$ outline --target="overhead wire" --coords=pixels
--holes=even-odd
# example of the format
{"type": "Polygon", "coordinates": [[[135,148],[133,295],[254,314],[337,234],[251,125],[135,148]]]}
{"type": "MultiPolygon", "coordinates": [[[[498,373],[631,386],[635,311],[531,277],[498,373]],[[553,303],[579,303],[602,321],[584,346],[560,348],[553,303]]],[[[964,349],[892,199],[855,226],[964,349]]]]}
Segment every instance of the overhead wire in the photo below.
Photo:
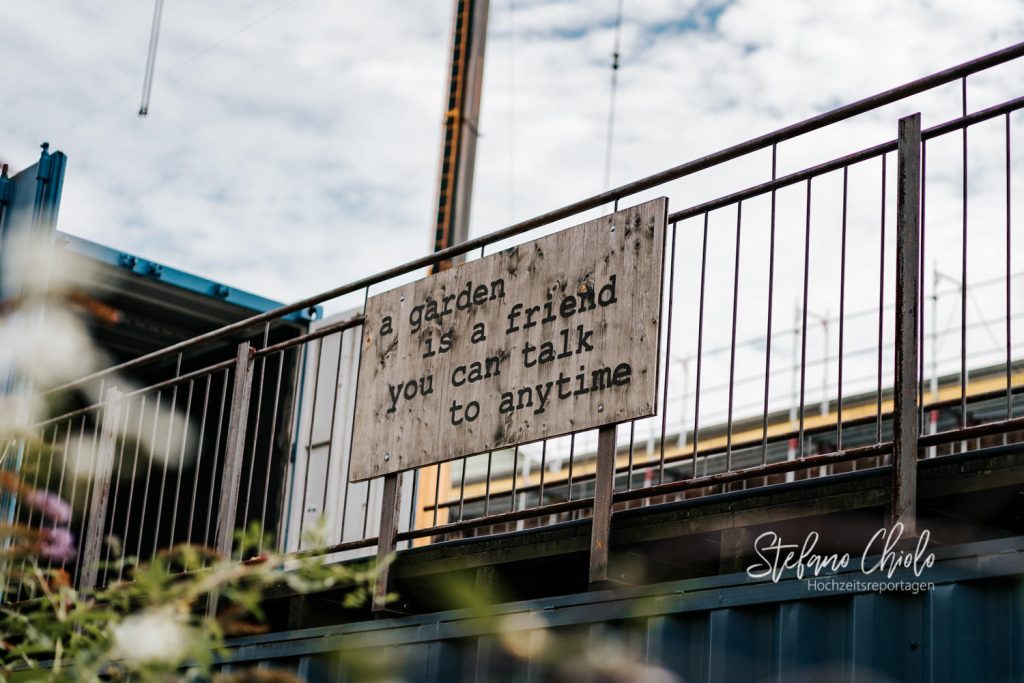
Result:
{"type": "Polygon", "coordinates": [[[620,53],[620,40],[623,9],[623,0],[617,0],[617,8],[614,27],[614,46],[612,56],[610,94],[604,175],[604,190],[610,189],[610,180],[615,117],[615,111],[620,53]]]}
{"type": "Polygon", "coordinates": [[[509,0],[509,177],[508,181],[509,209],[508,223],[513,224],[515,217],[515,176],[516,170],[515,163],[516,141],[516,94],[515,71],[515,0],[509,0]]]}
{"type": "MultiPolygon", "coordinates": [[[[159,73],[155,73],[152,82],[163,78],[193,62],[259,24],[294,4],[295,0],[288,0],[270,11],[245,25],[223,38],[205,47],[169,68],[159,73]]],[[[73,123],[58,132],[57,135],[62,135],[71,131],[106,110],[120,103],[131,96],[131,92],[126,93],[107,102],[94,109],[73,123]]]]}

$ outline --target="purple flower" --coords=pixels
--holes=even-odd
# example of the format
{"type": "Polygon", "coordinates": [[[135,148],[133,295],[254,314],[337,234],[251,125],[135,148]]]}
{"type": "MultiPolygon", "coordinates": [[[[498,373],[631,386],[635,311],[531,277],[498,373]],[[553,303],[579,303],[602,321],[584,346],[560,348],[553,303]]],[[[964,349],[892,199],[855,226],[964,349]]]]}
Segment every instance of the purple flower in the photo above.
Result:
{"type": "Polygon", "coordinates": [[[61,527],[50,529],[41,530],[39,549],[39,554],[43,557],[58,562],[64,562],[73,558],[76,554],[75,541],[73,534],[68,529],[61,527]]]}
{"type": "Polygon", "coordinates": [[[70,506],[61,498],[55,494],[41,489],[37,489],[30,492],[25,498],[25,502],[30,506],[38,510],[46,517],[58,523],[66,523],[70,521],[72,513],[70,506]]]}

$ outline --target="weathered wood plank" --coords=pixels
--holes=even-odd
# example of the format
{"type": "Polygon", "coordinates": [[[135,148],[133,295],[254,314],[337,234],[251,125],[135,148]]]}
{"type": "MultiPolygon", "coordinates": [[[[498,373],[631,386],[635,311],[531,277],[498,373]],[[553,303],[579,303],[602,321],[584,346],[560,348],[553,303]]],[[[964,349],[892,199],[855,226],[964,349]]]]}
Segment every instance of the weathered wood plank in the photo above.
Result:
{"type": "Polygon", "coordinates": [[[503,447],[656,414],[662,272],[667,199],[661,198],[562,231],[375,296],[367,302],[356,411],[351,478],[352,482],[503,447]]]}
{"type": "Polygon", "coordinates": [[[608,580],[608,569],[610,534],[615,471],[616,429],[615,425],[601,427],[599,432],[595,486],[590,550],[589,583],[592,588],[601,588],[608,580]]]}

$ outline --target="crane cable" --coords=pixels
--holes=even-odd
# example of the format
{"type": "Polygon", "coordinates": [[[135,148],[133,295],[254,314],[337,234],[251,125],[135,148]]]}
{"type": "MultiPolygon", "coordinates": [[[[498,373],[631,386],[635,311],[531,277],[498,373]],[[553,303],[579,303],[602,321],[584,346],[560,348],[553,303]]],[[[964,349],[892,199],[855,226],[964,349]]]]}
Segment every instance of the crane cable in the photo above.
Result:
{"type": "Polygon", "coordinates": [[[618,0],[614,32],[614,44],[611,67],[611,82],[607,134],[604,180],[604,187],[607,191],[610,187],[610,180],[615,112],[615,106],[618,80],[617,76],[619,68],[621,26],[623,9],[623,0],[618,0]]]}
{"type": "Polygon", "coordinates": [[[515,16],[515,0],[509,0],[509,89],[510,93],[509,98],[509,178],[508,182],[509,208],[508,225],[513,224],[515,217],[515,186],[516,162],[515,158],[516,144],[516,98],[515,65],[515,39],[516,35],[515,16]]]}
{"type": "MultiPolygon", "coordinates": [[[[232,33],[203,48],[172,67],[155,76],[156,51],[162,13],[163,0],[156,0],[156,5],[154,9],[154,17],[143,89],[142,103],[140,107],[139,116],[147,116],[152,86],[156,77],[162,78],[200,58],[217,48],[292,5],[296,0],[288,0],[243,26],[232,33]]],[[[97,109],[65,130],[70,130],[100,111],[121,101],[131,94],[127,94],[97,109]]]]}
{"type": "Polygon", "coordinates": [[[163,8],[163,0],[155,0],[154,12],[148,51],[147,62],[145,71],[142,95],[140,107],[138,114],[141,117],[147,116],[151,94],[155,67],[156,54],[163,8]]]}

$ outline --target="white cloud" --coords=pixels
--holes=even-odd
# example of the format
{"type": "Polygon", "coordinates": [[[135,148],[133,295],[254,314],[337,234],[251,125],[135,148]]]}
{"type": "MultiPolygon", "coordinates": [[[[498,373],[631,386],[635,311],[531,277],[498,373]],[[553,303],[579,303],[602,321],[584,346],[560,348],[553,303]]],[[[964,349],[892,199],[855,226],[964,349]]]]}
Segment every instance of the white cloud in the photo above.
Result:
{"type": "MultiPolygon", "coordinates": [[[[127,1],[90,6],[65,0],[44,0],[0,6],[5,67],[0,76],[7,107],[0,123],[0,155],[18,167],[33,163],[43,138],[69,154],[61,228],[283,301],[309,295],[424,254],[430,243],[451,3],[339,3],[322,0],[234,0],[218,3],[182,0],[167,4],[156,72],[150,117],[136,117],[152,5],[127,1]]],[[[1024,32],[1024,6],[1011,0],[807,2],[671,0],[625,2],[612,183],[629,181],[1020,40],[1024,32]]],[[[615,0],[492,1],[471,232],[481,234],[602,190],[615,0]]],[[[926,126],[959,115],[959,92],[954,85],[779,147],[780,174],[894,137],[897,117],[921,108],[926,126]]],[[[666,187],[674,210],[768,178],[770,157],[766,152],[666,187]]],[[[877,185],[873,168],[850,171],[864,200],[851,205],[851,259],[871,264],[877,238],[877,185]]],[[[729,320],[732,241],[729,210],[715,216],[714,286],[708,288],[714,325],[729,320]]],[[[1014,64],[971,79],[969,96],[972,109],[1018,95],[1022,66],[1014,64]]],[[[744,282],[766,282],[764,207],[752,201],[743,244],[744,282]]],[[[818,183],[814,245],[826,255],[837,249],[835,178],[818,183]]],[[[693,251],[686,251],[686,268],[680,267],[679,353],[693,352],[693,251]]],[[[802,188],[780,192],[780,238],[800,255],[802,188]]],[[[783,249],[778,314],[789,325],[793,290],[802,267],[783,249]]],[[[763,333],[765,301],[742,299],[740,339],[763,333]]],[[[833,284],[814,288],[810,301],[817,311],[838,308],[833,284]]],[[[680,249],[700,249],[693,227],[680,228],[680,249]]],[[[932,182],[955,192],[955,166],[932,182]]],[[[763,362],[754,353],[739,363],[753,369],[763,362]]],[[[870,304],[868,282],[856,290],[870,304]]],[[[716,332],[718,343],[729,338],[727,326],[716,332]]],[[[995,203],[980,214],[998,216],[995,203]]]]}

